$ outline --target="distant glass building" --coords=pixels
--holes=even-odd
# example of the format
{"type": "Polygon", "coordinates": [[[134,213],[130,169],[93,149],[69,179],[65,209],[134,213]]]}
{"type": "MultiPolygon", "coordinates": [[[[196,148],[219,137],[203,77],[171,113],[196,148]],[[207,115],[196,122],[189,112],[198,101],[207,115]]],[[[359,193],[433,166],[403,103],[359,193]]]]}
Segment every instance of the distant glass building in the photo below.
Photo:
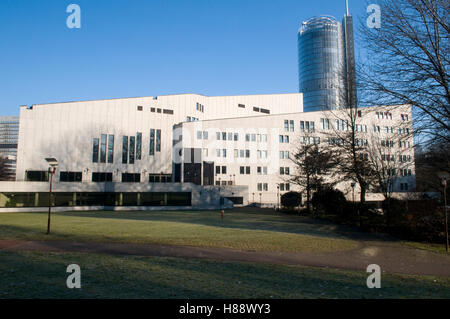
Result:
{"type": "Polygon", "coordinates": [[[299,71],[299,90],[303,93],[304,101],[304,112],[338,109],[350,105],[349,96],[354,93],[356,99],[356,90],[349,90],[356,83],[349,81],[354,78],[354,58],[353,29],[351,16],[346,15],[343,25],[333,17],[329,16],[316,17],[303,22],[298,34],[298,49],[299,59],[298,63],[299,71]]]}
{"type": "Polygon", "coordinates": [[[7,165],[11,172],[10,179],[15,179],[16,170],[17,152],[18,143],[19,123],[19,117],[0,117],[0,157],[7,159],[7,165]]]}

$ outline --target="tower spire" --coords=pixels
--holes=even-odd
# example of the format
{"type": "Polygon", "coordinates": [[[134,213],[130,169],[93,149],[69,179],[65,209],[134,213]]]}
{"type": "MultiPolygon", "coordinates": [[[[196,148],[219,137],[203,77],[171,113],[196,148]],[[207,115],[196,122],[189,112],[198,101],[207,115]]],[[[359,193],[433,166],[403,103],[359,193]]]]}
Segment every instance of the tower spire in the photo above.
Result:
{"type": "Polygon", "coordinates": [[[349,9],[348,0],[346,0],[346,15],[349,16],[349,9]]]}

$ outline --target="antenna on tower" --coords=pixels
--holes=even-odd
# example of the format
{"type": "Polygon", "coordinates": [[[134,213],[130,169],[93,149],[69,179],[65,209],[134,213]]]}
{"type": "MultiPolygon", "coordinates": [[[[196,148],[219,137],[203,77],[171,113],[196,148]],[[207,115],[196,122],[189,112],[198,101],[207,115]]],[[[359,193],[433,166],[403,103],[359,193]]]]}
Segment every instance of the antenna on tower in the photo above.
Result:
{"type": "Polygon", "coordinates": [[[346,0],[346,15],[349,16],[349,9],[348,0],[346,0]]]}

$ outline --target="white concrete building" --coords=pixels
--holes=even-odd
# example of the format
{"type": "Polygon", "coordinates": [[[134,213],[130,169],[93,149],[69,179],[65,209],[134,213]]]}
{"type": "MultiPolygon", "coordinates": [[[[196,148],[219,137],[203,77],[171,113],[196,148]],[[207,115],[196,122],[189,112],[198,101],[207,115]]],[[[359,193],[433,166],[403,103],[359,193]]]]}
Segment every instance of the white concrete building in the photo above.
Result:
{"type": "MultiPolygon", "coordinates": [[[[345,129],[344,122],[335,123],[340,114],[335,111],[303,113],[302,94],[286,94],[210,97],[192,94],[45,104],[21,107],[16,184],[0,183],[0,207],[46,207],[45,191],[48,179],[48,165],[45,158],[56,158],[59,164],[55,176],[55,206],[78,208],[82,207],[142,209],[169,208],[179,203],[180,207],[203,208],[229,207],[232,201],[237,204],[259,203],[263,205],[276,205],[281,194],[288,190],[301,190],[287,181],[295,170],[289,158],[299,143],[318,143],[325,147],[334,142],[333,129],[345,129]],[[183,198],[178,198],[175,193],[184,193],[183,198]]],[[[404,144],[389,145],[404,154],[406,171],[401,173],[394,186],[396,191],[413,190],[415,185],[413,141],[411,137],[411,108],[407,106],[362,108],[358,124],[362,140],[390,143],[405,134],[404,144]]],[[[348,183],[342,183],[339,188],[348,193],[348,183]]]]}
{"type": "MultiPolygon", "coordinates": [[[[345,118],[346,111],[303,112],[268,115],[262,115],[239,118],[229,118],[180,124],[175,130],[174,164],[175,175],[181,175],[181,182],[191,182],[206,185],[248,185],[249,198],[243,198],[243,204],[258,203],[269,206],[278,203],[279,196],[288,191],[305,191],[298,186],[290,182],[292,176],[298,173],[294,164],[290,159],[301,144],[318,144],[323,147],[331,147],[339,142],[339,136],[349,130],[345,118]],[[206,172],[212,164],[214,168],[212,179],[206,172]],[[202,171],[193,174],[185,171],[196,169],[202,171]],[[202,164],[194,168],[192,162],[202,164]],[[188,165],[189,169],[184,168],[188,165]]],[[[414,147],[411,122],[411,107],[407,106],[361,108],[356,121],[357,131],[356,136],[361,143],[374,146],[368,148],[374,158],[378,157],[380,161],[395,161],[396,165],[384,165],[385,168],[396,167],[395,178],[392,178],[392,192],[406,192],[415,190],[414,147]]],[[[339,182],[336,187],[352,198],[351,181],[339,182]]],[[[359,190],[356,186],[355,196],[359,196],[359,190]]],[[[368,194],[369,199],[377,196],[368,194]]],[[[334,178],[339,180],[339,174],[334,178]]]]}

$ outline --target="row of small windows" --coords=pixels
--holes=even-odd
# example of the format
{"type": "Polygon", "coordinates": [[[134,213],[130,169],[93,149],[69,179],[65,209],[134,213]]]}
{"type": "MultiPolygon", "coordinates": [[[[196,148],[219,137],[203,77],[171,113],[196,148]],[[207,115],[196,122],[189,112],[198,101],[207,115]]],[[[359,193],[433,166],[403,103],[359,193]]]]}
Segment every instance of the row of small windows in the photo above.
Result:
{"type": "Polygon", "coordinates": [[[270,114],[270,110],[262,108],[257,107],[253,107],[253,111],[262,113],[266,114],[270,114]]]}
{"type": "Polygon", "coordinates": [[[280,175],[290,175],[290,168],[288,167],[280,167],[280,175]]]}
{"type": "Polygon", "coordinates": [[[279,186],[279,190],[282,191],[290,191],[290,184],[288,183],[280,183],[279,186]]]}
{"type": "Polygon", "coordinates": [[[188,122],[192,122],[199,121],[199,118],[188,116],[187,115],[186,121],[188,122]]]}
{"type": "Polygon", "coordinates": [[[315,122],[311,121],[300,121],[300,130],[301,132],[305,132],[305,131],[310,133],[314,133],[315,129],[315,122]]]}
{"type": "Polygon", "coordinates": [[[289,135],[280,135],[279,138],[279,142],[282,143],[289,143],[289,135]]]}
{"type": "Polygon", "coordinates": [[[387,174],[389,177],[393,177],[398,175],[406,177],[407,176],[411,176],[412,174],[412,170],[410,169],[402,169],[390,168],[386,170],[387,174]]]}
{"type": "Polygon", "coordinates": [[[200,104],[201,103],[196,103],[196,110],[200,112],[204,113],[204,105],[200,104]]]}
{"type": "MultiPolygon", "coordinates": [[[[151,106],[150,111],[153,112],[167,114],[173,115],[174,113],[174,111],[170,109],[164,109],[152,107],[151,106]]],[[[143,106],[137,106],[137,110],[139,111],[143,111],[143,106]]]]}
{"type": "Polygon", "coordinates": [[[268,183],[258,183],[257,186],[257,190],[260,191],[268,191],[268,183]]]}
{"type": "Polygon", "coordinates": [[[114,163],[114,135],[101,134],[101,138],[93,138],[93,155],[92,159],[93,163],[114,163]]]}
{"type": "Polygon", "coordinates": [[[407,114],[401,114],[401,120],[404,121],[408,121],[409,119],[409,115],[407,114]]]}
{"type": "Polygon", "coordinates": [[[381,119],[392,120],[393,118],[392,113],[388,112],[376,112],[377,119],[381,119]]]}
{"type": "Polygon", "coordinates": [[[289,151],[280,151],[279,154],[279,158],[282,159],[287,159],[291,158],[288,156],[290,156],[289,151]]]}
{"type": "MultiPolygon", "coordinates": [[[[381,157],[383,161],[390,161],[394,162],[395,160],[395,156],[390,154],[381,154],[383,155],[381,157]]],[[[409,155],[399,155],[399,161],[402,163],[411,162],[411,156],[409,155]]]]}

